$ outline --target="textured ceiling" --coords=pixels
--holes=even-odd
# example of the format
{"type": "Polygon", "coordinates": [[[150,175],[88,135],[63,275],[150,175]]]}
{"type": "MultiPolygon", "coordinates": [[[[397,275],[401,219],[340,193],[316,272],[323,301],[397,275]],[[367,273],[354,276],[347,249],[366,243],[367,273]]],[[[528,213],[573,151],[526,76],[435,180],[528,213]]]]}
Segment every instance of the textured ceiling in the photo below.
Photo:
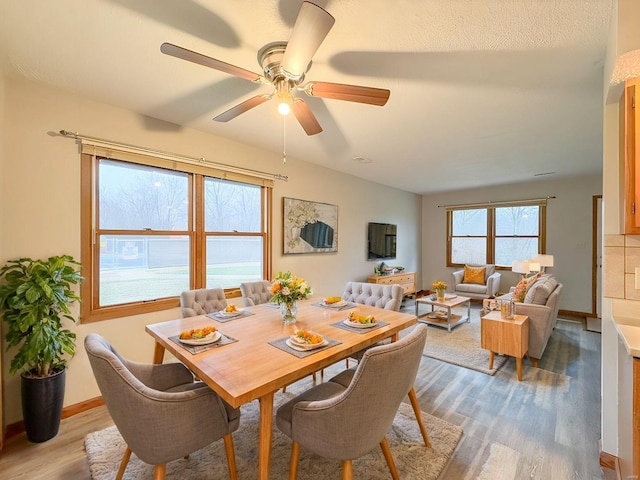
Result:
{"type": "MultiPolygon", "coordinates": [[[[386,107],[379,107],[328,99],[306,98],[325,131],[309,138],[292,117],[287,119],[287,155],[411,192],[423,193],[601,172],[602,140],[603,65],[613,0],[326,0],[315,2],[335,16],[336,23],[317,52],[306,79],[387,88],[392,92],[386,107]],[[363,156],[369,163],[352,160],[363,156]]],[[[0,23],[0,60],[5,74],[25,77],[175,124],[207,131],[277,152],[282,152],[282,121],[270,101],[226,123],[213,122],[211,118],[257,93],[269,93],[271,89],[195,64],[161,54],[160,44],[167,41],[261,74],[256,55],[259,48],[272,41],[288,40],[301,0],[2,0],[0,23]]]]}

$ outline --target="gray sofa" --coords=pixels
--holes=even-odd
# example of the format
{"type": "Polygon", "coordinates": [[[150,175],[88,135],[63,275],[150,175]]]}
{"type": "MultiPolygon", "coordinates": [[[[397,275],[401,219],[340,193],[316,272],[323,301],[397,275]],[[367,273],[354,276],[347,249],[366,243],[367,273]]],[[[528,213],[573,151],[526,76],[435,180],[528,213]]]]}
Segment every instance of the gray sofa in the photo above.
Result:
{"type": "MultiPolygon", "coordinates": [[[[515,313],[529,316],[529,344],[528,353],[533,365],[537,367],[538,361],[542,356],[552,333],[556,325],[559,306],[559,300],[563,287],[551,274],[544,274],[532,284],[525,295],[524,302],[515,302],[515,313]]],[[[500,300],[511,299],[515,287],[511,287],[510,292],[496,298],[500,300]]]]}

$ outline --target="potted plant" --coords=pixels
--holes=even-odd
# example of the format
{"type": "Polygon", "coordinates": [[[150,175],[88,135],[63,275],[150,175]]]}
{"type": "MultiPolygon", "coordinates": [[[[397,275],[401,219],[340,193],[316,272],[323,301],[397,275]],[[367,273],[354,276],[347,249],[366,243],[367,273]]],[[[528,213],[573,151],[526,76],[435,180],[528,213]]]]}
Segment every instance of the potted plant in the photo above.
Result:
{"type": "Polygon", "coordinates": [[[0,277],[5,281],[0,287],[0,309],[7,328],[5,337],[9,347],[19,347],[10,364],[10,374],[20,372],[23,416],[28,439],[33,442],[43,442],[55,436],[58,431],[63,405],[67,356],[74,356],[76,334],[63,326],[64,319],[75,322],[68,306],[81,299],[72,289],[72,285],[80,282],[82,278],[79,269],[80,264],[69,255],[49,257],[45,260],[25,258],[10,261],[0,269],[0,277]]]}

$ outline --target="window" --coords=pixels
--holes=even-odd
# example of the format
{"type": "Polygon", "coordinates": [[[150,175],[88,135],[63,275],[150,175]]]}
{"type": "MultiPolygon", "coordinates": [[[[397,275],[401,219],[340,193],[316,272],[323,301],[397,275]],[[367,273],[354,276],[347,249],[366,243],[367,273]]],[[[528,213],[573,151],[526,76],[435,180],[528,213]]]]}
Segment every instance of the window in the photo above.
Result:
{"type": "Polygon", "coordinates": [[[466,208],[450,208],[447,212],[447,223],[448,239],[447,266],[456,266],[467,264],[495,264],[500,267],[510,267],[514,261],[531,258],[544,250],[546,204],[537,203],[527,204],[520,203],[502,204],[498,206],[466,208]]]}
{"type": "Polygon", "coordinates": [[[82,154],[82,260],[84,281],[82,285],[82,321],[92,321],[172,308],[179,304],[179,296],[182,291],[197,288],[224,288],[229,297],[237,295],[240,282],[270,278],[270,233],[267,228],[270,223],[271,188],[262,179],[246,178],[239,174],[233,179],[221,178],[221,173],[201,166],[178,168],[174,162],[153,161],[147,164],[137,156],[134,161],[82,154]]]}

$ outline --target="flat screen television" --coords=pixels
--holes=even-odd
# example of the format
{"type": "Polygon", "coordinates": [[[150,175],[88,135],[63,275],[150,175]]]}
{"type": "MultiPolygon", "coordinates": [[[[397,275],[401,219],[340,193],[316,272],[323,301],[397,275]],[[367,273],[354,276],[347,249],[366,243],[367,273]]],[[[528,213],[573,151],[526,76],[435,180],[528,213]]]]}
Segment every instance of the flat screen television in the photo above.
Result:
{"type": "Polygon", "coordinates": [[[396,241],[397,227],[395,224],[379,223],[369,222],[368,227],[368,260],[379,260],[396,259],[396,241]]]}

